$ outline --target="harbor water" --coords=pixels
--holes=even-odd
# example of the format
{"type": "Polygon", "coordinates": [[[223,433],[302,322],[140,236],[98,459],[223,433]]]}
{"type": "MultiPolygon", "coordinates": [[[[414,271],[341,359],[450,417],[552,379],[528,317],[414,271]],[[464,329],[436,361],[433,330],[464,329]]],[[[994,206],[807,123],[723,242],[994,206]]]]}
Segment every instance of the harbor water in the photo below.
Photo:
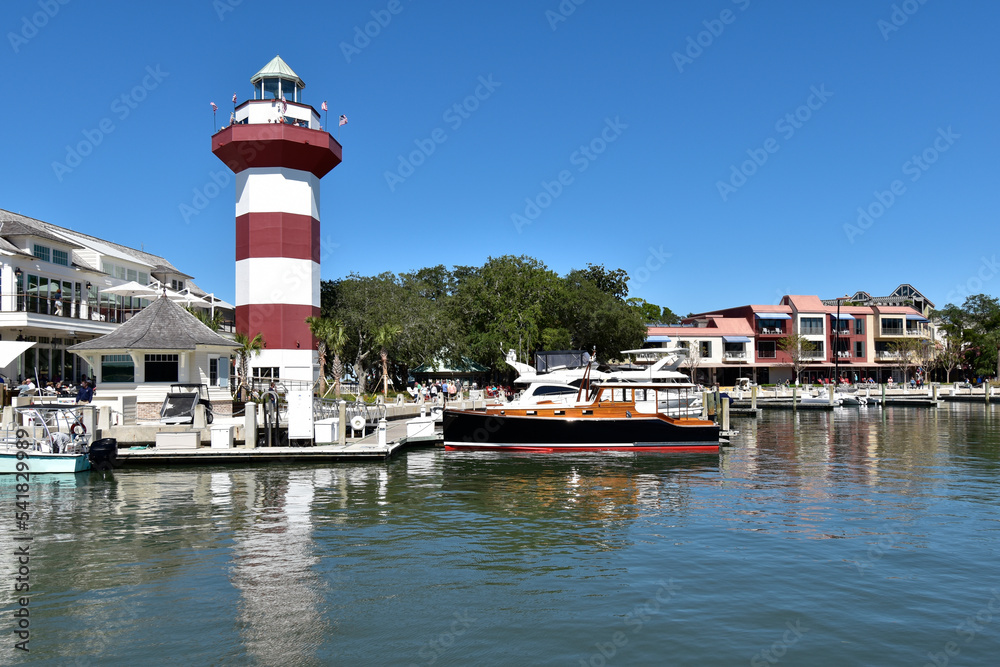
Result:
{"type": "Polygon", "coordinates": [[[771,410],[757,420],[733,420],[741,434],[718,455],[602,454],[526,455],[415,450],[381,463],[152,468],[31,478],[29,523],[15,525],[15,480],[0,479],[0,575],[2,579],[1,664],[382,665],[994,665],[1000,654],[1000,409],[976,403],[930,408],[843,408],[831,412],[771,410]],[[13,587],[20,571],[15,549],[30,544],[30,604],[21,607],[13,587]],[[17,649],[18,609],[30,608],[30,653],[17,649]]]}

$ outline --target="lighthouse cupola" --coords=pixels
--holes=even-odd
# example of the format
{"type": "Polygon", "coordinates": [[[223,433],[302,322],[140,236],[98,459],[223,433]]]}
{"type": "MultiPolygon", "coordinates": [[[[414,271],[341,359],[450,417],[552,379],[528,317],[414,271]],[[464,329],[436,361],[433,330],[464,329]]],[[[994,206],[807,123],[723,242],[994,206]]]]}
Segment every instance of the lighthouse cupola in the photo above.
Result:
{"type": "Polygon", "coordinates": [[[305,84],[286,63],[277,55],[250,79],[255,88],[254,99],[263,100],[284,99],[288,102],[302,102],[301,92],[305,84]]]}

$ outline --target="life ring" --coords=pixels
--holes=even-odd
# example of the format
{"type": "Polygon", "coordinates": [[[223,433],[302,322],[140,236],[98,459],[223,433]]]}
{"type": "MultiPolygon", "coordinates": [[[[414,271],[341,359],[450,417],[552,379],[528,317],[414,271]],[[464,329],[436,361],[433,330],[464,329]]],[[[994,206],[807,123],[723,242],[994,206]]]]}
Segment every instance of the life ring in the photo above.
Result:
{"type": "Polygon", "coordinates": [[[78,435],[83,435],[87,433],[86,425],[81,422],[76,422],[70,426],[70,433],[75,436],[78,435]]]}
{"type": "Polygon", "coordinates": [[[365,418],[360,415],[356,415],[350,419],[350,423],[353,430],[364,430],[365,426],[365,418]]]}

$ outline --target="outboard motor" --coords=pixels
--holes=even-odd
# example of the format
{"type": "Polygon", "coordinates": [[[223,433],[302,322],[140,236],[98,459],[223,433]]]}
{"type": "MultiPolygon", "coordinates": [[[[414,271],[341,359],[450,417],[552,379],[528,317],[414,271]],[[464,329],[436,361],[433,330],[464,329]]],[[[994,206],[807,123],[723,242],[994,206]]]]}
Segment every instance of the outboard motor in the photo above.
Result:
{"type": "Polygon", "coordinates": [[[117,463],[117,440],[114,438],[104,438],[94,442],[90,445],[89,458],[92,467],[97,470],[104,471],[111,470],[117,463]]]}

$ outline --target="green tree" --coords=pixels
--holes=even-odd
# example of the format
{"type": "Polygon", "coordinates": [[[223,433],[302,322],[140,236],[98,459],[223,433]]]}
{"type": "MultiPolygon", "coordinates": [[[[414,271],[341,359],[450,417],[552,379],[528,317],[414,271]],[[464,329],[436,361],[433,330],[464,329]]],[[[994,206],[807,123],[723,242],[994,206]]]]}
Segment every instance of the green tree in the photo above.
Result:
{"type": "Polygon", "coordinates": [[[251,338],[247,333],[237,331],[234,335],[234,342],[239,346],[235,351],[238,376],[237,389],[239,400],[245,401],[250,388],[249,367],[250,360],[261,352],[266,346],[263,334],[259,332],[251,338]]]}
{"type": "Polygon", "coordinates": [[[326,379],[326,363],[332,351],[334,357],[335,395],[340,397],[340,381],[343,371],[343,366],[338,355],[346,343],[346,333],[342,322],[330,318],[316,317],[308,317],[306,321],[317,342],[318,361],[320,368],[320,396],[325,396],[327,392],[326,379]]]}
{"type": "Polygon", "coordinates": [[[583,277],[591,282],[601,291],[612,296],[618,300],[624,302],[628,295],[628,285],[629,277],[626,271],[622,269],[607,270],[603,265],[596,265],[588,263],[587,268],[579,271],[583,277]]]}
{"type": "Polygon", "coordinates": [[[817,344],[799,334],[792,333],[778,341],[777,347],[788,355],[790,359],[789,363],[792,367],[796,382],[798,384],[802,367],[806,358],[812,356],[812,354],[818,350],[817,344]]]}
{"type": "Polygon", "coordinates": [[[530,352],[541,344],[541,330],[552,324],[552,314],[556,306],[559,278],[541,262],[531,257],[507,255],[490,259],[478,271],[469,273],[460,280],[451,310],[455,321],[461,322],[467,333],[468,346],[474,359],[493,368],[502,368],[506,350],[514,347],[530,352]]]}
{"type": "Polygon", "coordinates": [[[387,397],[389,381],[388,366],[388,350],[396,341],[402,332],[402,327],[394,324],[385,324],[378,329],[375,333],[374,340],[379,349],[379,353],[382,365],[383,391],[383,398],[387,397]]]}
{"type": "Polygon", "coordinates": [[[216,310],[213,317],[208,310],[191,307],[184,308],[193,315],[200,321],[213,331],[219,331],[224,321],[224,315],[220,310],[216,310]]]}

